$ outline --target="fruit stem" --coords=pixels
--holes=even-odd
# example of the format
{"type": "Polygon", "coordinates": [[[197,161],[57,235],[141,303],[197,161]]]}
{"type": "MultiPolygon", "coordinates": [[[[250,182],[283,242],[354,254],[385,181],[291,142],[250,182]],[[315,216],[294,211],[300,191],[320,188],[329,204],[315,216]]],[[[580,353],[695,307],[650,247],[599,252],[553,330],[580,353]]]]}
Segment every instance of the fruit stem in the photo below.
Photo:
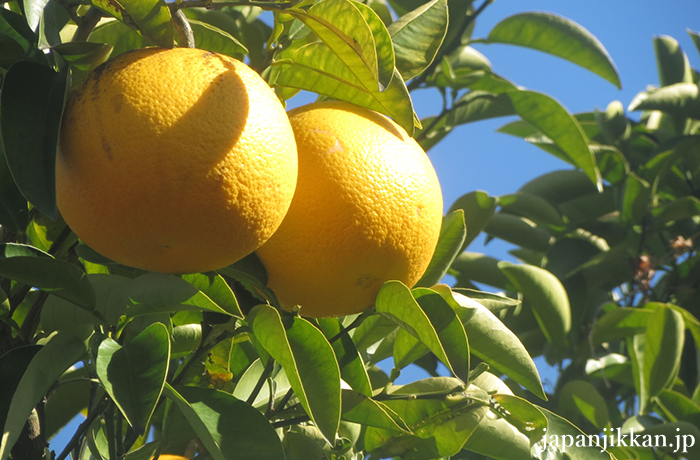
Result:
{"type": "Polygon", "coordinates": [[[174,8],[171,10],[173,23],[178,33],[180,47],[195,48],[195,38],[190,23],[182,10],[178,8],[174,8]]]}

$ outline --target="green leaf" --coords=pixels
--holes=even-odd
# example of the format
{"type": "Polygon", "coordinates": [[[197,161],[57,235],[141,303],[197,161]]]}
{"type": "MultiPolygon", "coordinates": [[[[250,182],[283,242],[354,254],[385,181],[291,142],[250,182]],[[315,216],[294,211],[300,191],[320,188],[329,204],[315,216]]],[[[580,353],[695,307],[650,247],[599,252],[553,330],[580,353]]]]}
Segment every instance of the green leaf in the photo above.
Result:
{"type": "Polygon", "coordinates": [[[686,29],[686,33],[687,32],[694,43],[699,53],[700,53],[700,33],[689,30],[691,29],[686,29]]]}
{"type": "Polygon", "coordinates": [[[549,248],[552,238],[549,233],[530,222],[520,217],[510,214],[500,212],[494,214],[487,223],[484,230],[489,235],[517,245],[527,249],[544,252],[549,248]]]}
{"type": "Polygon", "coordinates": [[[95,43],[105,43],[113,46],[111,57],[113,58],[125,52],[144,47],[148,44],[146,40],[132,28],[117,20],[111,20],[102,23],[95,27],[88,40],[95,43]]]}
{"type": "Polygon", "coordinates": [[[313,42],[296,48],[292,45],[286,51],[282,51],[272,65],[280,65],[280,72],[275,85],[312,91],[336,99],[342,100],[380,112],[391,117],[411,135],[414,130],[414,116],[413,107],[408,90],[403,80],[397,71],[385,91],[367,89],[362,85],[330,47],[320,42],[313,42]]]}
{"type": "Polygon", "coordinates": [[[30,61],[19,61],[12,66],[5,76],[0,101],[2,108],[0,115],[0,125],[6,160],[15,182],[22,193],[36,208],[54,220],[58,217],[55,193],[55,155],[58,137],[58,129],[62,114],[66,86],[67,68],[58,74],[49,67],[30,61]]]}
{"type": "Polygon", "coordinates": [[[562,415],[569,416],[573,416],[574,420],[582,415],[601,432],[605,428],[611,428],[608,410],[605,399],[591,383],[583,380],[573,380],[566,383],[561,389],[559,395],[559,411],[562,415]]]}
{"type": "Polygon", "coordinates": [[[182,278],[201,291],[221,308],[233,316],[243,319],[243,314],[236,298],[231,288],[220,275],[206,274],[191,274],[187,275],[183,275],[182,278]]]}
{"type": "Polygon", "coordinates": [[[690,83],[678,83],[673,85],[667,86],[647,92],[640,93],[633,99],[628,108],[629,111],[644,110],[659,110],[671,114],[691,118],[700,119],[700,92],[697,85],[690,83]]]}
{"type": "Polygon", "coordinates": [[[567,335],[571,328],[571,311],[567,292],[559,280],[548,271],[538,267],[527,265],[516,265],[506,262],[501,262],[497,265],[522,294],[524,299],[530,306],[547,340],[556,346],[562,346],[568,343],[567,335]]]}
{"type": "MultiPolygon", "coordinates": [[[[6,157],[2,139],[2,134],[0,131],[0,225],[15,233],[24,232],[28,224],[28,208],[26,200],[17,187],[10,171],[6,157]]],[[[0,22],[2,17],[0,15],[0,22]]]]}
{"type": "MultiPolygon", "coordinates": [[[[399,457],[403,460],[425,460],[452,456],[461,450],[465,443],[474,433],[488,409],[480,403],[475,403],[470,394],[461,392],[444,398],[426,399],[418,399],[412,398],[387,400],[385,404],[403,419],[414,434],[398,434],[379,428],[369,427],[364,438],[365,447],[373,458],[399,457]]],[[[447,378],[433,378],[396,388],[390,394],[395,397],[424,394],[432,385],[436,391],[450,391],[459,380],[447,378]],[[443,385],[452,386],[445,389],[443,385]]],[[[472,386],[470,389],[481,391],[472,386]]]]}
{"type": "Polygon", "coordinates": [[[493,395],[494,401],[506,410],[500,414],[505,417],[507,421],[521,432],[529,437],[531,445],[540,440],[544,435],[548,428],[548,422],[540,407],[536,406],[525,399],[509,394],[500,394],[493,395]]]}
{"type": "Polygon", "coordinates": [[[29,250],[27,246],[8,244],[0,245],[0,275],[40,289],[61,298],[69,301],[86,310],[93,310],[95,306],[95,293],[86,275],[74,265],[64,261],[55,259],[49,255],[33,248],[29,250]]]}
{"type": "Polygon", "coordinates": [[[679,83],[693,83],[690,65],[687,57],[680,47],[679,43],[673,37],[661,35],[653,38],[654,48],[656,57],[660,86],[667,86],[679,83]]]}
{"type": "Polygon", "coordinates": [[[249,405],[227,393],[214,389],[194,387],[178,387],[179,394],[185,399],[207,429],[223,456],[228,459],[253,460],[285,460],[281,442],[275,431],[263,414],[249,405]]]}
{"type": "MultiPolygon", "coordinates": [[[[501,294],[495,294],[488,292],[465,288],[454,288],[453,292],[458,293],[477,301],[481,305],[485,307],[494,314],[504,309],[512,307],[516,307],[522,303],[519,300],[511,298],[501,294]]],[[[497,265],[495,268],[498,269],[497,265]]]]}
{"type": "Polygon", "coordinates": [[[458,286],[462,286],[468,281],[473,281],[482,283],[505,290],[509,287],[510,283],[498,266],[499,260],[479,253],[465,252],[457,257],[453,263],[451,268],[457,272],[456,277],[458,282],[458,286]]]}
{"type": "MultiPolygon", "coordinates": [[[[240,399],[248,401],[251,396],[261,377],[266,371],[262,359],[255,359],[251,365],[245,370],[238,380],[232,395],[240,399]]],[[[271,398],[276,401],[280,399],[288,392],[291,387],[285,372],[283,369],[273,378],[274,384],[271,389],[269,384],[263,386],[256,397],[251,403],[252,407],[261,408],[266,407],[271,398]],[[270,392],[272,390],[272,396],[270,392]]]]}
{"type": "Polygon", "coordinates": [[[497,201],[502,207],[501,211],[521,216],[526,218],[540,225],[561,228],[566,225],[559,212],[555,207],[539,196],[522,192],[517,192],[513,194],[501,196],[497,201]]]}
{"type": "Polygon", "coordinates": [[[476,238],[482,231],[493,214],[498,204],[498,198],[489,196],[485,191],[475,191],[463,195],[454,202],[448,211],[450,213],[458,209],[462,209],[464,213],[464,219],[466,226],[467,234],[465,239],[459,252],[463,252],[476,238]]]}
{"type": "Polygon", "coordinates": [[[428,267],[421,278],[416,284],[417,287],[429,287],[439,282],[447,272],[450,266],[458,254],[462,252],[467,233],[467,229],[464,220],[464,211],[458,209],[448,214],[443,218],[439,240],[436,248],[428,267]]]}
{"type": "Polygon", "coordinates": [[[37,345],[27,345],[11,349],[0,356],[0,375],[5,376],[0,382],[0,427],[4,426],[14,395],[21,380],[32,359],[42,347],[37,345]]]}
{"type": "Polygon", "coordinates": [[[42,399],[60,376],[71,366],[84,357],[86,350],[82,340],[68,333],[59,332],[50,339],[43,348],[36,353],[23,374],[15,392],[8,410],[4,425],[3,436],[0,442],[0,460],[6,460],[10,454],[10,451],[17,440],[32,410],[42,399]]]}
{"type": "Polygon", "coordinates": [[[579,460],[615,460],[609,453],[603,451],[602,441],[599,446],[595,440],[599,440],[598,435],[591,435],[593,444],[591,447],[589,443],[589,436],[565,419],[558,415],[544,408],[537,408],[547,417],[547,432],[543,439],[534,446],[532,450],[533,458],[541,460],[557,458],[569,458],[579,460]],[[567,454],[567,457],[563,457],[557,452],[563,452],[567,454]],[[581,441],[583,439],[583,443],[578,443],[575,441],[581,441]]]}
{"type": "Polygon", "coordinates": [[[308,415],[328,440],[333,442],[339,425],[341,406],[340,383],[340,370],[332,347],[328,342],[323,333],[306,320],[295,316],[290,323],[285,325],[278,311],[268,305],[258,305],[252,309],[247,318],[256,339],[262,346],[284,369],[295,394],[308,415]]]}
{"type": "Polygon", "coordinates": [[[684,340],[684,331],[685,327],[682,315],[673,309],[660,303],[649,320],[646,329],[646,338],[643,359],[643,374],[650,397],[659,395],[663,389],[668,388],[674,381],[680,366],[684,340]]]}
{"type": "Polygon", "coordinates": [[[77,368],[74,367],[62,375],[60,379],[60,385],[54,390],[50,394],[45,406],[45,435],[47,439],[51,439],[55,435],[76,416],[89,405],[89,399],[91,384],[89,380],[89,375],[85,367],[77,368]]]}
{"type": "Polygon", "coordinates": [[[359,392],[352,390],[342,390],[342,418],[344,420],[356,423],[366,426],[370,426],[380,428],[394,432],[407,432],[408,428],[403,420],[383,403],[375,400],[359,392]]]}
{"type": "Polygon", "coordinates": [[[448,301],[462,322],[469,339],[470,352],[495,369],[511,378],[540,398],[546,400],[539,374],[535,365],[527,351],[515,334],[503,324],[499,318],[477,301],[457,292],[451,292],[447,286],[442,285],[432,288],[448,301]]]}
{"type": "Polygon", "coordinates": [[[539,196],[543,198],[553,205],[558,205],[573,199],[597,193],[597,188],[587,177],[583,172],[576,170],[558,170],[540,176],[528,182],[520,188],[520,192],[523,192],[539,196]]]}
{"type": "Polygon", "coordinates": [[[197,48],[234,57],[238,57],[242,54],[248,54],[248,49],[234,37],[228,33],[210,24],[193,19],[188,20],[193,31],[197,48]]]}
{"type": "MultiPolygon", "coordinates": [[[[469,348],[464,328],[448,304],[434,291],[423,288],[415,289],[414,294],[404,285],[398,281],[388,281],[381,287],[376,299],[376,311],[380,314],[391,319],[408,332],[419,341],[437,356],[455,375],[466,383],[469,377],[469,348]]],[[[412,344],[405,344],[405,349],[410,349],[412,344]]]]}
{"type": "Polygon", "coordinates": [[[131,318],[138,316],[162,312],[185,311],[209,311],[234,316],[241,316],[240,310],[236,308],[223,288],[219,290],[220,281],[211,289],[226,297],[226,304],[218,305],[209,297],[184,279],[169,275],[154,273],[149,273],[132,280],[125,288],[130,303],[126,314],[131,318]]]}
{"type": "Polygon", "coordinates": [[[611,341],[623,339],[629,336],[645,332],[649,320],[653,313],[651,309],[646,309],[622,307],[617,307],[599,318],[596,322],[592,332],[592,339],[595,344],[611,341]]]}
{"type": "Polygon", "coordinates": [[[522,46],[542,51],[565,59],[591,71],[620,88],[621,84],[618,73],[612,60],[602,44],[587,30],[569,19],[549,13],[539,12],[528,12],[514,15],[507,18],[498,23],[490,32],[487,39],[487,43],[501,43],[522,46]]]}
{"type": "Polygon", "coordinates": [[[120,0],[119,2],[107,0],[91,0],[95,6],[115,17],[120,21],[138,30],[142,35],[145,38],[155,45],[166,48],[173,48],[173,43],[174,32],[170,10],[163,0],[120,0]]]}
{"type": "Polygon", "coordinates": [[[651,187],[647,182],[639,178],[633,174],[629,174],[626,179],[624,193],[622,201],[622,209],[621,216],[622,222],[629,226],[639,224],[645,216],[651,200],[651,187]]]}
{"type": "Polygon", "coordinates": [[[467,451],[477,453],[493,459],[502,460],[531,460],[530,451],[530,442],[527,436],[514,428],[508,421],[492,412],[481,420],[473,435],[469,438],[463,447],[462,456],[458,455],[450,458],[457,460],[471,458],[470,454],[466,454],[467,451]]]}
{"type": "Polygon", "coordinates": [[[696,427],[700,426],[700,404],[679,392],[670,390],[663,390],[658,396],[658,401],[663,407],[663,411],[671,414],[673,420],[693,423],[696,427]]]}
{"type": "Polygon", "coordinates": [[[651,212],[655,219],[655,228],[659,229],[668,223],[700,215],[700,200],[693,196],[682,196],[664,205],[652,208],[651,212]]]}
{"type": "Polygon", "coordinates": [[[433,61],[447,33],[448,15],[447,0],[433,0],[402,16],[388,27],[394,47],[396,58],[396,66],[405,82],[415,77],[424,71],[433,61]]]}
{"type": "Polygon", "coordinates": [[[49,0],[23,0],[24,12],[27,22],[29,26],[32,31],[37,32],[44,12],[44,9],[49,2],[49,0]]]}
{"type": "Polygon", "coordinates": [[[60,54],[63,59],[80,70],[89,71],[106,61],[113,50],[112,46],[104,43],[82,42],[70,42],[52,47],[52,51],[60,54]]]}
{"type": "Polygon", "coordinates": [[[592,153],[588,147],[588,140],[578,121],[562,106],[554,99],[544,94],[532,91],[522,90],[507,93],[510,98],[516,113],[522,118],[552,140],[557,146],[561,148],[575,165],[580,168],[597,187],[602,192],[601,176],[592,153]]]}
{"type": "Polygon", "coordinates": [[[387,46],[386,38],[391,42],[387,31],[380,19],[369,7],[358,7],[356,3],[345,0],[325,0],[314,5],[306,13],[302,10],[290,9],[286,11],[301,21],[321,39],[355,77],[366,91],[382,91],[388,87],[393,76],[394,60],[393,51],[387,55],[385,50],[379,48],[374,38],[384,38],[382,45],[387,46]],[[381,37],[375,37],[375,28],[379,30],[384,27],[381,37]]]}
{"type": "Polygon", "coordinates": [[[139,435],[144,434],[162,392],[168,372],[170,353],[170,340],[167,328],[161,323],[154,323],[139,334],[123,347],[110,338],[106,338],[99,346],[95,363],[96,373],[102,385],[120,410],[128,422],[139,435]]]}
{"type": "MultiPolygon", "coordinates": [[[[372,387],[364,362],[355,345],[351,336],[347,334],[343,334],[339,339],[335,340],[332,344],[341,372],[341,378],[353,389],[369,397],[372,397],[372,387]]],[[[340,320],[336,318],[319,318],[318,322],[324,334],[329,340],[341,333],[342,324],[340,320]]]]}

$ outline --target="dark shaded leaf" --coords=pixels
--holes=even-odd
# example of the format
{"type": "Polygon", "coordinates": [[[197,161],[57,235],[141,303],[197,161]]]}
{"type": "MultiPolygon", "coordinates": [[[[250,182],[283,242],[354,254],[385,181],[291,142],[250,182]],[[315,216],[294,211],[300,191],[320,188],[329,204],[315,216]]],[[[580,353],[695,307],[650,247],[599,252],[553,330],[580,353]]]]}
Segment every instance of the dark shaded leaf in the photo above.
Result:
{"type": "Polygon", "coordinates": [[[679,43],[673,38],[669,36],[662,35],[653,38],[654,47],[658,69],[660,86],[667,86],[679,83],[692,83],[692,76],[689,62],[687,57],[680,47],[679,43]]]}
{"type": "Polygon", "coordinates": [[[510,283],[504,274],[498,267],[499,260],[479,253],[465,252],[457,257],[452,265],[452,270],[458,272],[454,275],[457,279],[459,287],[463,287],[467,281],[472,281],[479,282],[505,290],[509,287],[510,283]]]}
{"type": "Polygon", "coordinates": [[[3,109],[0,115],[0,124],[6,159],[14,180],[22,194],[40,211],[55,220],[58,216],[55,194],[55,155],[58,137],[58,127],[61,119],[66,85],[67,69],[58,74],[50,68],[31,61],[19,61],[13,65],[5,76],[0,102],[3,109]]]}
{"type": "Polygon", "coordinates": [[[85,356],[86,349],[82,340],[68,333],[59,332],[51,338],[45,346],[35,354],[23,375],[12,398],[4,425],[3,437],[0,441],[0,459],[5,460],[9,457],[10,451],[17,440],[32,410],[38,404],[58,378],[71,366],[85,356]]]}
{"type": "Polygon", "coordinates": [[[539,12],[528,12],[514,15],[507,18],[498,23],[490,32],[487,39],[487,43],[502,43],[522,46],[542,51],[563,58],[583,67],[600,76],[621,89],[621,84],[618,73],[612,60],[602,44],[587,30],[569,19],[551,13],[539,12]]]}
{"type": "Polygon", "coordinates": [[[0,357],[0,374],[4,376],[0,383],[0,424],[4,427],[11,404],[18,385],[35,354],[43,347],[38,345],[29,345],[11,349],[0,357]]]}
{"type": "Polygon", "coordinates": [[[680,313],[665,305],[659,304],[647,323],[643,362],[643,375],[646,382],[650,398],[659,395],[663,389],[668,388],[674,381],[679,369],[684,340],[684,321],[680,313]]]}
{"type": "Polygon", "coordinates": [[[527,249],[538,251],[545,251],[549,248],[552,237],[549,233],[536,226],[532,223],[517,216],[510,214],[500,212],[493,215],[489,220],[483,230],[492,237],[496,237],[527,249]]]}
{"type": "Polygon", "coordinates": [[[517,191],[515,194],[505,195],[499,198],[498,202],[502,207],[501,211],[522,216],[540,225],[549,226],[560,228],[566,225],[557,209],[539,196],[517,191]]]}
{"type": "Polygon", "coordinates": [[[540,176],[530,181],[521,187],[520,191],[542,197],[553,205],[557,205],[576,198],[597,193],[597,188],[587,177],[583,172],[576,170],[558,170],[540,176]]]}
{"type": "MultiPolygon", "coordinates": [[[[369,397],[372,397],[372,389],[368,374],[363,360],[359,353],[351,336],[347,334],[343,334],[340,338],[336,340],[331,344],[334,350],[341,372],[341,378],[353,389],[369,397]]],[[[341,333],[342,323],[337,318],[319,318],[318,322],[325,335],[329,340],[341,333]]]]}

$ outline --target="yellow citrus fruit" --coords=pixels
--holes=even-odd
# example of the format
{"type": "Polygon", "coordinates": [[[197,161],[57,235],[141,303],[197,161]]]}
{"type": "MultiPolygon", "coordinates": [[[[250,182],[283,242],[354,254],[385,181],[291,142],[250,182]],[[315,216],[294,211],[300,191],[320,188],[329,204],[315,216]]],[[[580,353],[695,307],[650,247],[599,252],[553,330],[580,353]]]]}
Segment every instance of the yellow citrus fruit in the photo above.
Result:
{"type": "Polygon", "coordinates": [[[291,206],[280,228],[257,252],[268,270],[269,284],[285,309],[300,305],[302,315],[318,317],[344,315],[360,312],[373,304],[378,290],[386,280],[399,280],[410,286],[416,283],[428,266],[439,237],[442,217],[442,196],[437,176],[425,152],[401,127],[377,113],[343,102],[324,102],[311,104],[288,112],[297,143],[299,159],[299,180],[291,206]]]}
{"type": "Polygon", "coordinates": [[[183,48],[167,49],[147,48],[123,54],[96,69],[76,90],[66,108],[56,163],[56,186],[58,206],[66,222],[87,245],[116,262],[144,269],[169,273],[199,272],[220,268],[241,259],[265,242],[279,226],[291,202],[297,178],[297,160],[294,136],[284,109],[272,90],[253,70],[233,58],[201,50],[183,48]]]}

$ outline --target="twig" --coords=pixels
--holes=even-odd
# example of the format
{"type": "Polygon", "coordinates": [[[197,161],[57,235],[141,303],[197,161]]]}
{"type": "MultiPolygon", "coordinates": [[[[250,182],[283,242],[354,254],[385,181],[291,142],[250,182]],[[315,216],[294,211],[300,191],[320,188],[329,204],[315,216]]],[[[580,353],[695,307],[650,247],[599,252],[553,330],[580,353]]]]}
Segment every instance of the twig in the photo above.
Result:
{"type": "Polygon", "coordinates": [[[234,6],[251,6],[258,7],[265,10],[283,10],[294,6],[294,2],[276,2],[254,1],[247,1],[215,2],[211,0],[187,0],[171,5],[171,8],[181,9],[184,8],[198,8],[215,9],[234,6]]]}
{"type": "Polygon", "coordinates": [[[298,417],[271,423],[273,428],[279,428],[293,425],[304,422],[310,421],[310,417],[307,415],[303,415],[298,417]]]}
{"type": "Polygon", "coordinates": [[[367,309],[351,323],[351,324],[344,328],[338,333],[327,341],[332,344],[339,339],[346,335],[352,330],[360,326],[365,319],[373,314],[374,314],[374,309],[367,309]]]}
{"type": "Polygon", "coordinates": [[[74,35],[73,36],[72,41],[87,41],[91,33],[102,17],[102,12],[92,5],[84,16],[82,16],[74,35]]]}
{"type": "Polygon", "coordinates": [[[178,33],[179,41],[179,45],[182,47],[191,48],[195,48],[195,41],[194,34],[188,19],[182,10],[177,8],[171,8],[174,26],[178,33]]]}
{"type": "Polygon", "coordinates": [[[88,416],[85,421],[81,423],[73,436],[56,460],[64,460],[67,456],[77,445],[81,437],[82,437],[93,422],[106,408],[109,402],[109,398],[104,398],[93,410],[88,416]]]}

